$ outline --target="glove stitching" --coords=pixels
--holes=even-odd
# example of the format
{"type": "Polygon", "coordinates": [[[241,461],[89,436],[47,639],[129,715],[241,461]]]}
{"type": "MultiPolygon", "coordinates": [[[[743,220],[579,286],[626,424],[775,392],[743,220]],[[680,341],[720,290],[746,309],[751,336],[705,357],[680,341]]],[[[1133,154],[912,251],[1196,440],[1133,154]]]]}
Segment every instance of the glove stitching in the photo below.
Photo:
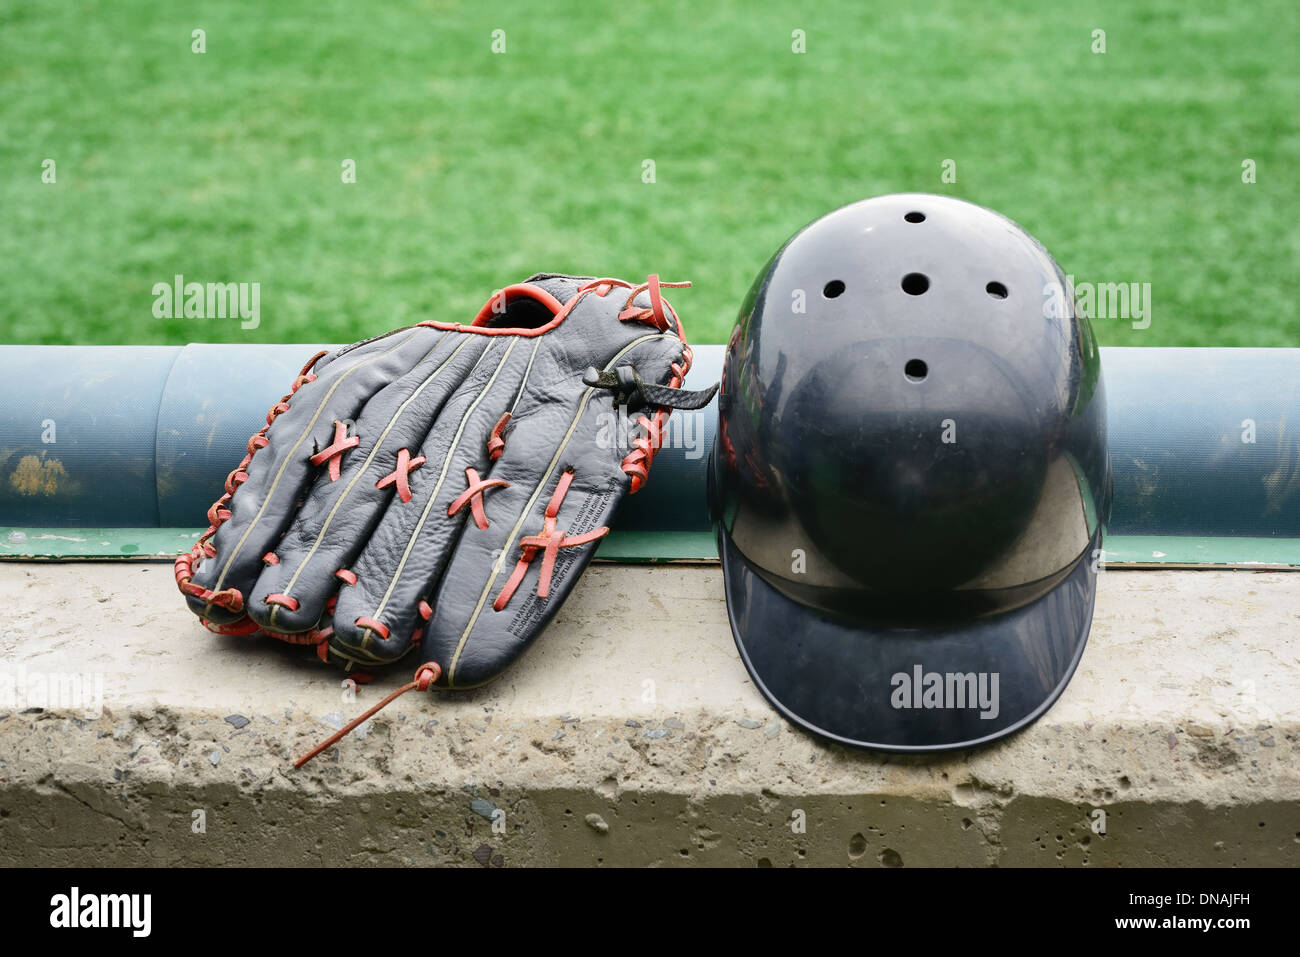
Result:
{"type": "MultiPolygon", "coordinates": [[[[542,492],[548,485],[595,391],[589,387],[579,399],[573,419],[514,526],[503,545],[502,557],[493,566],[474,609],[460,637],[446,672],[449,687],[454,686],[456,668],[470,633],[476,623],[494,583],[501,570],[504,557],[519,534],[525,521],[531,513],[542,492]]],[[[663,334],[641,336],[624,346],[607,364],[606,369],[612,369],[618,361],[638,346],[665,338],[663,334]]],[[[581,293],[570,301],[571,304],[581,298],[581,293]]],[[[591,285],[585,289],[595,289],[591,285]]]]}
{"type": "MultiPolygon", "coordinates": [[[[386,357],[409,341],[409,336],[395,343],[389,350],[366,359],[346,371],[332,383],[329,390],[319,403],[315,413],[298,439],[290,449],[280,467],[257,512],[232,552],[215,584],[214,591],[219,589],[235,558],[262,517],[273,498],[274,492],[293,457],[314,428],[319,417],[329,399],[350,375],[370,363],[386,357]]],[[[281,402],[287,412],[287,398],[281,402]]]]}
{"type": "MultiPolygon", "coordinates": [[[[376,620],[382,614],[400,579],[415,544],[426,522],[433,504],[446,478],[451,461],[458,447],[469,419],[490,392],[493,384],[504,368],[518,340],[514,340],[508,344],[495,369],[462,417],[450,445],[443,455],[443,466],[436,483],[430,493],[425,507],[408,538],[407,545],[373,616],[376,620]]],[[[361,640],[363,649],[370,644],[370,628],[365,628],[361,640]]],[[[490,351],[489,347],[475,364],[475,370],[490,351]]]]}
{"type": "MultiPolygon", "coordinates": [[[[334,519],[362,476],[368,472],[378,454],[382,451],[384,441],[399,421],[409,405],[419,397],[427,386],[438,378],[441,374],[471,340],[466,339],[461,341],[437,367],[412,393],[398,408],[379,435],[361,466],[345,487],[331,508],[309,548],[298,563],[284,590],[290,592],[307,566],[315,555],[334,519]]],[[[447,340],[440,338],[419,361],[417,367],[435,353],[447,340]]],[[[275,626],[277,610],[273,608],[270,613],[270,625],[275,626]]]]}

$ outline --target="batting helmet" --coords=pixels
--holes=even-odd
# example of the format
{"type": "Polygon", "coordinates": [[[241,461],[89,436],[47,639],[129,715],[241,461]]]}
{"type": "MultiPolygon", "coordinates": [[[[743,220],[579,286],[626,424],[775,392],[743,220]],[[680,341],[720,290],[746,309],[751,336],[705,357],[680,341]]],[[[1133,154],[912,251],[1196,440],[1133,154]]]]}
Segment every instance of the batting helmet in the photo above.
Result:
{"type": "Polygon", "coordinates": [[[1017,224],[985,208],[947,197],[902,193],[863,201],[832,212],[798,232],[767,262],[749,291],[727,349],[709,483],[732,628],[745,665],[767,699],[791,721],[838,742],[886,750],[923,751],[976,745],[1011,733],[1038,718],[1060,695],[1080,659],[1092,618],[1100,537],[1109,510],[1110,480],[1100,359],[1088,320],[1076,313],[1067,279],[1047,251],[1017,224]]]}

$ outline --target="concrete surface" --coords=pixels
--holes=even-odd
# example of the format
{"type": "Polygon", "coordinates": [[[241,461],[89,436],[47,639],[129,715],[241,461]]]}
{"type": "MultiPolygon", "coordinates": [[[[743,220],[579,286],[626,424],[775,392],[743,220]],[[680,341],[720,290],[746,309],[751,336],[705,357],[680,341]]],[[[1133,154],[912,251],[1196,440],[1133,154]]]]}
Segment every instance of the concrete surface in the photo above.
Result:
{"type": "Polygon", "coordinates": [[[408,694],[336,748],[298,772],[290,761],[409,676],[412,666],[364,688],[349,702],[334,670],[265,639],[222,639],[201,629],[174,590],[169,564],[0,564],[0,699],[0,863],[52,865],[222,864],[699,865],[1293,865],[1300,862],[1300,573],[1106,571],[1102,576],[1094,631],[1079,671],[1058,704],[1031,729],[989,748],[941,757],[874,756],[822,744],[782,722],[751,685],[729,637],[718,567],[593,566],[551,629],[516,667],[493,686],[459,696],[408,694]]]}

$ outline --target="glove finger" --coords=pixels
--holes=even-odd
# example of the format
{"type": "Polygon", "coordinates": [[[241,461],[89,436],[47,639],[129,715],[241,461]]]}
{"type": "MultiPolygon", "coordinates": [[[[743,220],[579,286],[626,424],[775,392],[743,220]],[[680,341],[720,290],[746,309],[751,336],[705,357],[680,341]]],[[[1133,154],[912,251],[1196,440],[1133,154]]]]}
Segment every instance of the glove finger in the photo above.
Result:
{"type": "Polygon", "coordinates": [[[214,506],[216,532],[192,574],[192,581],[204,594],[186,596],[192,610],[210,622],[221,625],[243,618],[245,598],[263,569],[262,557],[271,550],[294,516],[298,502],[311,483],[317,470],[310,462],[311,454],[332,444],[335,421],[356,418],[371,395],[412,367],[426,351],[432,329],[410,328],[360,343],[316,362],[318,372],[268,413],[269,428],[243,471],[233,472],[226,488],[233,489],[225,506],[214,506]],[[217,602],[209,600],[214,594],[225,596],[217,602]]]}
{"type": "MultiPolygon", "coordinates": [[[[466,331],[458,334],[489,341],[472,373],[446,402],[421,447],[429,463],[413,478],[409,503],[392,498],[375,531],[352,566],[356,581],[341,588],[329,648],[331,655],[352,665],[388,663],[410,651],[414,634],[423,627],[422,604],[425,609],[458,533],[473,518],[474,508],[469,504],[450,516],[447,511],[468,486],[467,468],[485,473],[489,459],[487,445],[492,430],[518,393],[542,338],[484,335],[466,331]]],[[[494,497],[501,489],[494,485],[483,489],[487,515],[495,511],[494,497]]]]}
{"type": "Polygon", "coordinates": [[[330,598],[350,575],[348,570],[393,498],[407,496],[416,470],[438,467],[420,453],[430,422],[437,418],[445,402],[470,373],[485,348],[484,337],[469,337],[428,329],[428,351],[414,368],[371,398],[357,420],[354,432],[360,443],[345,454],[337,471],[323,469],[290,527],[266,559],[268,563],[247,601],[249,617],[272,634],[294,634],[315,630],[330,598]]]}
{"type": "MultiPolygon", "coordinates": [[[[511,483],[493,494],[491,528],[480,533],[462,535],[435,595],[433,617],[425,633],[422,659],[436,661],[443,667],[442,685],[468,688],[487,682],[502,672],[550,620],[598,547],[598,539],[632,480],[623,461],[636,451],[616,439],[623,432],[622,413],[611,409],[609,393],[582,386],[580,373],[569,374],[576,386],[557,396],[554,376],[542,377],[546,389],[526,389],[512,418],[505,448],[490,474],[511,483]]],[[[682,343],[675,335],[650,333],[639,337],[606,360],[606,369],[626,363],[645,370],[666,370],[681,359],[682,343]]]]}

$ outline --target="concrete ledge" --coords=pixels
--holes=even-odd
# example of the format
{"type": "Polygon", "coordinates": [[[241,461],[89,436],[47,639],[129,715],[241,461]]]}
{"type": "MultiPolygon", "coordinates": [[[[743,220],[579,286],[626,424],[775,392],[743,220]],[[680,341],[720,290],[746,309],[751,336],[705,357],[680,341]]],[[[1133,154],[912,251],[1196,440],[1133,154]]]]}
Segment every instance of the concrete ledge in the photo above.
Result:
{"type": "Polygon", "coordinates": [[[176,594],[168,564],[0,564],[0,674],[22,679],[16,702],[0,702],[0,863],[8,865],[340,864],[585,865],[1293,865],[1300,861],[1300,573],[1203,571],[1103,573],[1095,625],[1081,668],[1052,712],[1024,733],[986,749],[928,758],[863,754],[823,744],[785,725],[754,690],[733,648],[717,567],[593,566],[554,625],[517,667],[493,686],[464,695],[407,695],[330,753],[298,772],[289,761],[410,675],[386,675],[347,702],[335,671],[264,640],[217,638],[198,626],[176,594]],[[30,698],[49,676],[100,675],[104,698],[100,715],[30,698]]]}

